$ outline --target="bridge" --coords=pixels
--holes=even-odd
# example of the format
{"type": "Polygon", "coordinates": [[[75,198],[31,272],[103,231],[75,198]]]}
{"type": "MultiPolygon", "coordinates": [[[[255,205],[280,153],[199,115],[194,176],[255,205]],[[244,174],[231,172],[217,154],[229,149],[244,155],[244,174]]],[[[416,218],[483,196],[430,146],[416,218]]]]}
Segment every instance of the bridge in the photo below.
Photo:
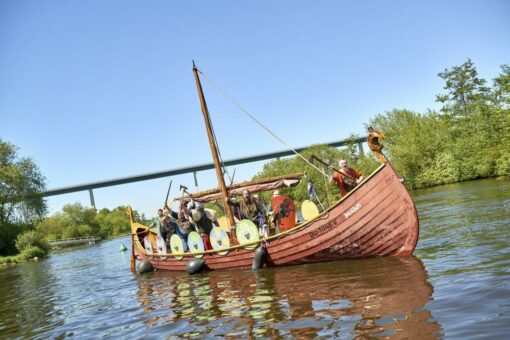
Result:
{"type": "MultiPolygon", "coordinates": [[[[42,196],[51,196],[64,194],[88,190],[89,191],[91,206],[95,208],[93,189],[106,187],[142,181],[172,176],[189,173],[193,173],[195,184],[198,188],[197,172],[214,169],[214,163],[207,163],[198,165],[172,169],[139,175],[120,178],[72,186],[47,190],[41,193],[42,196]]],[[[292,150],[281,150],[283,151],[272,152],[224,161],[224,166],[230,166],[277,158],[295,155],[292,150]]],[[[361,154],[363,154],[363,148],[362,143],[367,142],[367,137],[362,137],[347,139],[331,142],[325,144],[334,147],[339,147],[348,145],[357,144],[361,154]]],[[[296,152],[301,152],[311,146],[295,148],[296,152]]]]}
{"type": "Polygon", "coordinates": [[[79,238],[75,238],[65,239],[59,240],[49,241],[50,246],[53,248],[64,247],[80,245],[86,244],[91,245],[96,243],[100,241],[102,239],[99,237],[81,237],[79,238]]]}

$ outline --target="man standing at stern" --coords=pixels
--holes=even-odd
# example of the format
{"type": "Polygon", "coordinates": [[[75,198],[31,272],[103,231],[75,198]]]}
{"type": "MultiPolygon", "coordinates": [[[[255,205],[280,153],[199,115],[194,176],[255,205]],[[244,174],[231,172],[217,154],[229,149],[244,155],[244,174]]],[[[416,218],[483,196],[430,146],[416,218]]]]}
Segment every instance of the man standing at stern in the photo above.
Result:
{"type": "Polygon", "coordinates": [[[340,168],[337,172],[331,165],[330,169],[332,172],[329,178],[330,182],[336,182],[340,190],[341,197],[343,197],[349,192],[355,188],[358,184],[362,182],[363,176],[359,171],[353,168],[348,167],[348,161],[345,159],[340,159],[338,163],[340,168]]]}

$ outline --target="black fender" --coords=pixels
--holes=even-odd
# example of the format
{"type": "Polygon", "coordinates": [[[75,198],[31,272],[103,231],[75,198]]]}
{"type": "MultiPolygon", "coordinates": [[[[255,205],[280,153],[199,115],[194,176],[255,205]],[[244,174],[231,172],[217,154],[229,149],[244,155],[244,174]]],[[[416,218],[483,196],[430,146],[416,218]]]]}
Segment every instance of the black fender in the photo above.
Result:
{"type": "Polygon", "coordinates": [[[138,261],[137,268],[137,272],[140,274],[151,272],[155,271],[154,270],[154,268],[151,263],[151,262],[141,260],[143,261],[138,261]]]}
{"type": "Polygon", "coordinates": [[[206,261],[202,259],[194,258],[190,260],[189,261],[186,266],[186,270],[188,274],[192,275],[200,273],[206,269],[206,261]]]}
{"type": "Polygon", "coordinates": [[[264,265],[266,261],[267,257],[267,250],[265,246],[264,245],[260,245],[255,251],[255,252],[252,264],[252,269],[255,271],[261,269],[264,265]]]}

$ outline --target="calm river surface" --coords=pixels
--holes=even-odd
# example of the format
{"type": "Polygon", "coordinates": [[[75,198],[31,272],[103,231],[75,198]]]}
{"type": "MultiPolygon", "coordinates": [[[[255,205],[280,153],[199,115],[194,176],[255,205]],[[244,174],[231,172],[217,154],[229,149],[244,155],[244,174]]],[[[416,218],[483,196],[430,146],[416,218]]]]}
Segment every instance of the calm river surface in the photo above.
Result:
{"type": "Polygon", "coordinates": [[[139,276],[131,273],[129,267],[129,252],[119,252],[121,243],[129,244],[128,238],[113,240],[77,250],[55,254],[43,261],[0,270],[0,338],[96,338],[100,337],[137,338],[207,338],[222,337],[245,338],[404,338],[475,338],[510,339],[510,181],[481,180],[418,191],[413,194],[420,216],[420,237],[414,257],[355,260],[263,270],[253,274],[252,270],[211,272],[192,277],[185,274],[158,272],[139,276]]]}

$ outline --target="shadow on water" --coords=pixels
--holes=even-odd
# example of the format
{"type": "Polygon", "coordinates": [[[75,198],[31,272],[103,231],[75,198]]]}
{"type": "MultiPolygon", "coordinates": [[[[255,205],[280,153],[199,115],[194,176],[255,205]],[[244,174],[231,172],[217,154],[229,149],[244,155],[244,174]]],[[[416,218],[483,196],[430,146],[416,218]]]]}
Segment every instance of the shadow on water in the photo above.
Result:
{"type": "Polygon", "coordinates": [[[193,277],[181,274],[159,272],[137,279],[139,287],[137,296],[147,316],[144,323],[156,333],[185,336],[204,335],[224,337],[228,336],[256,338],[263,337],[284,337],[387,338],[441,337],[441,328],[425,306],[432,296],[433,288],[427,281],[427,274],[421,261],[413,257],[403,258],[381,258],[346,261],[281,268],[269,268],[258,272],[244,271],[209,272],[193,277]]]}

